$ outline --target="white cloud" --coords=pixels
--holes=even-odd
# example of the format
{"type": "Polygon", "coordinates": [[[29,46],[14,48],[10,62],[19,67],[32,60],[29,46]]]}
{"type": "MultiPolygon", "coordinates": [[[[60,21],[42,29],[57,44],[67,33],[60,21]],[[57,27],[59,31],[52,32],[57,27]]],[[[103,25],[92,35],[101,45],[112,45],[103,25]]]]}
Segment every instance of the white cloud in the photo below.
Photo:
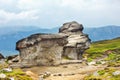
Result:
{"type": "MultiPolygon", "coordinates": [[[[23,11],[19,13],[9,12],[2,10],[0,10],[0,23],[2,24],[6,24],[10,22],[14,21],[18,20],[16,21],[22,21],[23,19],[23,23],[25,20],[35,20],[39,18],[36,14],[38,13],[35,11],[23,11]]],[[[13,22],[13,23],[14,23],[15,22],[13,22]]]]}
{"type": "Polygon", "coordinates": [[[87,26],[98,26],[110,24],[120,25],[119,20],[120,22],[120,16],[119,18],[120,10],[120,1],[118,0],[8,0],[7,2],[4,0],[0,0],[0,22],[1,26],[3,23],[4,25],[8,23],[8,24],[12,24],[15,25],[19,23],[20,25],[20,23],[24,25],[30,25],[41,26],[39,27],[44,26],[49,27],[47,26],[54,27],[58,26],[60,25],[66,21],[71,21],[75,20],[82,23],[87,26]]]}

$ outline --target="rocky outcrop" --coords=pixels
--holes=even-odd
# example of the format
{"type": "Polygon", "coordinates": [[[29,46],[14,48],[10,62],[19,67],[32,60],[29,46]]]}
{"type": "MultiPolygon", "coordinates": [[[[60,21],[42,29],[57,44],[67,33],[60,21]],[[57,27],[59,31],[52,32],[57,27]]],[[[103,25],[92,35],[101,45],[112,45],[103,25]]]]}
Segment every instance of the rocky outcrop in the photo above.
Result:
{"type": "Polygon", "coordinates": [[[0,60],[3,59],[4,59],[4,57],[0,52],[0,60]]]}
{"type": "Polygon", "coordinates": [[[81,59],[82,55],[85,50],[89,48],[90,43],[90,39],[89,39],[88,35],[82,33],[83,28],[82,24],[76,23],[78,22],[72,21],[74,22],[70,22],[63,24],[63,26],[59,29],[59,33],[57,34],[35,34],[23,39],[18,41],[16,44],[16,48],[20,53],[20,61],[24,66],[43,65],[55,65],[60,64],[61,61],[63,57],[71,59],[75,59],[76,60],[81,59]]]}

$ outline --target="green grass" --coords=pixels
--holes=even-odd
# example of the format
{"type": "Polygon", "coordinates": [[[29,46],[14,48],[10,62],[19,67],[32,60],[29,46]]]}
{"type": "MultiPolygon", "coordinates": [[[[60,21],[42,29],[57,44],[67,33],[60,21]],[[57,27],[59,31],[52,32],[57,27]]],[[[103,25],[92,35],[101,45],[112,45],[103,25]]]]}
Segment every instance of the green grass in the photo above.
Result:
{"type": "Polygon", "coordinates": [[[97,71],[98,74],[100,74],[96,76],[92,74],[88,76],[85,77],[84,80],[119,80],[120,79],[120,75],[115,75],[117,76],[113,75],[113,71],[114,72],[117,70],[114,68],[105,68],[105,69],[97,71]]]}
{"type": "MultiPolygon", "coordinates": [[[[9,80],[9,77],[12,77],[16,80],[32,80],[32,78],[31,77],[26,75],[25,72],[24,72],[20,69],[13,69],[13,71],[12,72],[8,72],[2,71],[1,73],[5,74],[7,77],[4,79],[2,80],[9,80]]],[[[0,80],[1,80],[1,79],[0,78],[0,80]]]]}
{"type": "MultiPolygon", "coordinates": [[[[116,71],[117,68],[115,68],[120,66],[120,38],[115,38],[117,39],[107,40],[95,42],[92,43],[90,49],[89,49],[85,52],[87,53],[83,55],[88,58],[87,59],[88,62],[93,61],[93,60],[99,58],[97,59],[101,58],[99,59],[103,58],[104,61],[107,61],[107,64],[106,64],[108,68],[106,68],[102,70],[97,71],[98,75],[99,74],[98,76],[94,76],[93,72],[91,75],[86,76],[84,80],[120,80],[120,75],[113,76],[115,75],[111,74],[115,71],[116,71]],[[114,69],[111,69],[112,66],[114,69]]],[[[100,64],[100,62],[97,63],[100,64]]]]}
{"type": "Polygon", "coordinates": [[[109,50],[120,49],[120,38],[115,38],[117,39],[107,40],[100,41],[94,42],[92,43],[90,49],[86,50],[86,53],[88,53],[87,56],[92,58],[101,57],[104,53],[105,51],[109,50]]]}

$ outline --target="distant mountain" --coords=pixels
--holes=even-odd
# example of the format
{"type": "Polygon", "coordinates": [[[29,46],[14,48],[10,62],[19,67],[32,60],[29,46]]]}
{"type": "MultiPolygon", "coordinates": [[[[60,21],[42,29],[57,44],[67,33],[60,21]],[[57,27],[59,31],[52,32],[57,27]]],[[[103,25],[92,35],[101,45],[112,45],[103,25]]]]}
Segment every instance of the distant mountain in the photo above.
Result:
{"type": "Polygon", "coordinates": [[[96,41],[103,40],[110,39],[118,37],[120,37],[120,26],[116,26],[112,25],[111,26],[107,26],[96,28],[86,28],[85,27],[84,32],[88,34],[92,41],[96,41]]]}
{"type": "MultiPolygon", "coordinates": [[[[16,43],[17,41],[28,36],[32,34],[39,33],[57,33],[58,31],[58,26],[57,28],[49,29],[43,29],[36,27],[23,27],[21,28],[10,28],[12,29],[8,28],[0,28],[0,53],[3,53],[3,55],[12,55],[18,53],[15,49],[16,43]]],[[[110,39],[118,37],[120,37],[120,26],[104,26],[106,27],[92,28],[86,28],[84,29],[84,33],[88,34],[90,38],[92,41],[96,41],[110,39]]]]}
{"type": "Polygon", "coordinates": [[[48,29],[42,29],[34,27],[33,29],[33,27],[29,27],[29,30],[28,28],[24,28],[20,30],[15,29],[17,30],[9,29],[9,30],[6,28],[0,29],[0,52],[4,54],[3,55],[7,56],[8,55],[12,55],[18,53],[15,49],[16,43],[17,41],[30,35],[38,33],[54,33],[58,32],[57,29],[58,28],[48,29]]]}

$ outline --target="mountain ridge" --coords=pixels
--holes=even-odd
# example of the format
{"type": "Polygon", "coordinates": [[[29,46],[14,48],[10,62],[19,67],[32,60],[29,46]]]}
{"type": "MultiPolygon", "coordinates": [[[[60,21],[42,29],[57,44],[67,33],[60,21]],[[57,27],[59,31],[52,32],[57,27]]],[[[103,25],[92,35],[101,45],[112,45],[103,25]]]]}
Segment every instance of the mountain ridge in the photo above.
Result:
{"type": "MultiPolygon", "coordinates": [[[[42,29],[34,27],[30,28],[32,27],[28,28],[30,27],[27,28],[25,28],[30,30],[25,30],[24,28],[19,31],[17,31],[13,32],[13,30],[11,31],[7,30],[10,32],[8,34],[7,31],[4,30],[2,31],[2,28],[0,31],[0,52],[4,54],[5,56],[8,55],[19,53],[15,50],[16,43],[17,41],[30,35],[38,33],[57,33],[58,31],[58,27],[51,29],[42,29]],[[6,34],[3,34],[5,35],[1,34],[1,31],[4,32],[6,34]]],[[[89,35],[89,36],[92,41],[96,41],[103,40],[112,39],[118,37],[120,37],[120,26],[103,26],[105,27],[93,28],[84,28],[84,33],[89,35]]]]}

